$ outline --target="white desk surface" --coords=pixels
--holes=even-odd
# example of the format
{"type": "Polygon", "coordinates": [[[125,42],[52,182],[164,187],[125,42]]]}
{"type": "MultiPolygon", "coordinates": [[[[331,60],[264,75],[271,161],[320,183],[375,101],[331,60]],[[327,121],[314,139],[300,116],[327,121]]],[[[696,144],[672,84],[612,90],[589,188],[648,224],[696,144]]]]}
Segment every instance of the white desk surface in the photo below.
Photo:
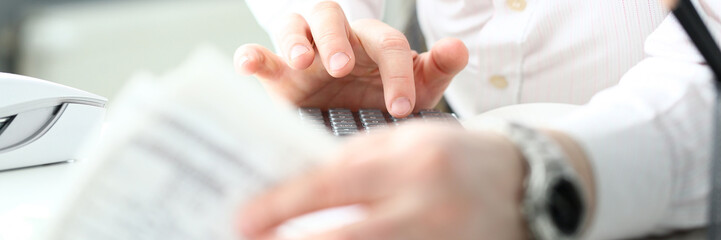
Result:
{"type": "Polygon", "coordinates": [[[31,239],[55,211],[60,200],[64,198],[71,179],[71,171],[76,163],[61,163],[57,164],[0,172],[0,240],[20,240],[31,239]]]}

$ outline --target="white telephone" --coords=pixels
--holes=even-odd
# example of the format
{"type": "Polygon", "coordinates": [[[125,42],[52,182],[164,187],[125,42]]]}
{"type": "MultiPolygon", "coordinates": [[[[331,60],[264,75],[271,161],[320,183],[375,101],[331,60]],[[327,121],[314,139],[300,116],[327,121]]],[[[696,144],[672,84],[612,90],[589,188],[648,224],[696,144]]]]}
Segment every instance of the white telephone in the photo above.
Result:
{"type": "Polygon", "coordinates": [[[0,73],[0,170],[6,170],[67,161],[76,159],[79,150],[85,139],[93,133],[97,133],[105,111],[106,98],[51,82],[23,76],[5,73],[0,73]]]}

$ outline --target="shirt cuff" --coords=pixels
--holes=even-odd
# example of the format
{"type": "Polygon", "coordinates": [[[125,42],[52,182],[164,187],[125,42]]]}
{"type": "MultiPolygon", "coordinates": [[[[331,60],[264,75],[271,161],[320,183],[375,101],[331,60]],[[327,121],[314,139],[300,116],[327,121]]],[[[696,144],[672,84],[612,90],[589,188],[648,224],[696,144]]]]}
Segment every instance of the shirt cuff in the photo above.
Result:
{"type": "Polygon", "coordinates": [[[594,217],[586,234],[587,239],[614,239],[640,236],[649,233],[657,222],[665,213],[671,201],[672,165],[669,153],[663,151],[669,149],[660,131],[652,124],[653,114],[647,110],[629,105],[598,106],[591,108],[585,107],[550,126],[550,128],[566,133],[581,145],[592,165],[596,188],[596,207],[594,217]],[[628,118],[646,118],[647,121],[633,121],[628,118]]]}

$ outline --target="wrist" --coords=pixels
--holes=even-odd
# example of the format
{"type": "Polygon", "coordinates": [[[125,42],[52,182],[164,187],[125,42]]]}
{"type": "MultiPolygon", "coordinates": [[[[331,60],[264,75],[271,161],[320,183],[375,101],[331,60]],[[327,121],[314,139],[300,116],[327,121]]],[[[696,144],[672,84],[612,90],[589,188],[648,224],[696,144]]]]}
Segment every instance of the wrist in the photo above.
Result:
{"type": "MultiPolygon", "coordinates": [[[[492,172],[494,181],[494,195],[498,196],[502,196],[502,200],[513,212],[505,212],[513,216],[507,216],[501,219],[511,220],[504,227],[510,234],[508,239],[528,239],[529,234],[527,225],[519,206],[522,206],[524,194],[524,181],[527,175],[527,165],[520,150],[508,137],[501,133],[494,131],[484,131],[476,133],[476,148],[479,150],[473,160],[489,160],[497,165],[492,172]]],[[[489,166],[483,166],[485,169],[489,166]]],[[[490,174],[486,172],[483,174],[490,174]]]]}
{"type": "Polygon", "coordinates": [[[508,123],[503,131],[511,142],[517,147],[522,154],[526,168],[526,172],[523,182],[523,200],[520,208],[530,234],[537,239],[581,239],[591,211],[588,201],[591,195],[589,187],[591,185],[588,168],[584,168],[584,159],[582,152],[570,139],[561,138],[565,135],[554,133],[553,137],[547,133],[517,123],[508,123]],[[574,157],[567,156],[570,150],[574,157]],[[561,139],[563,143],[558,143],[557,137],[561,139]],[[584,176],[580,176],[579,170],[583,172],[584,176]]]}
{"type": "Polygon", "coordinates": [[[556,142],[561,148],[568,158],[567,159],[572,168],[576,171],[582,186],[585,191],[583,191],[587,206],[587,220],[582,230],[587,230],[590,225],[595,213],[596,199],[596,191],[593,171],[590,162],[585,153],[585,152],[576,141],[564,133],[557,131],[545,129],[541,131],[556,142]]]}

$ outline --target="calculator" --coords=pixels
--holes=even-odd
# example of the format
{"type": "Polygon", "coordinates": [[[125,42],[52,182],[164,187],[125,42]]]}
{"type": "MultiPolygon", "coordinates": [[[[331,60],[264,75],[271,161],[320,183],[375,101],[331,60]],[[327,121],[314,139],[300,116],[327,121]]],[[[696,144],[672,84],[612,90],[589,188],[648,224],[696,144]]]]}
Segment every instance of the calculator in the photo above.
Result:
{"type": "Polygon", "coordinates": [[[353,111],[343,108],[333,108],[325,110],[318,108],[300,108],[298,110],[300,119],[315,126],[320,130],[324,130],[330,132],[334,135],[340,137],[353,135],[359,133],[369,133],[379,130],[398,125],[410,120],[435,121],[455,123],[459,124],[456,114],[443,112],[435,109],[428,109],[413,113],[404,118],[396,118],[392,116],[387,112],[377,109],[361,109],[357,111],[353,111]]]}

